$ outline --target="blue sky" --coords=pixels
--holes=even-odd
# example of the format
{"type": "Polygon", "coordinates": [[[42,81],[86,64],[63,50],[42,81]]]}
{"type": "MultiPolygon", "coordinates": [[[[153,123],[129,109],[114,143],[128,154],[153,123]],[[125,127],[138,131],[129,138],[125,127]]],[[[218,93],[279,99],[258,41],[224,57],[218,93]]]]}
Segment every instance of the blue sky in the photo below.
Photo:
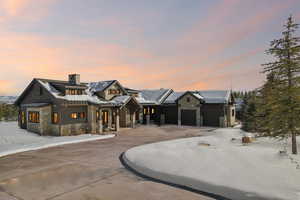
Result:
{"type": "Polygon", "coordinates": [[[176,90],[219,89],[249,90],[261,86],[265,76],[259,72],[262,70],[261,64],[271,59],[263,53],[268,47],[270,41],[279,37],[284,23],[289,15],[293,14],[296,21],[300,23],[300,0],[210,0],[147,0],[108,1],[93,0],[0,0],[0,6],[0,63],[2,71],[0,75],[0,94],[8,95],[13,94],[19,94],[34,77],[61,79],[66,79],[69,73],[80,73],[82,81],[92,81],[112,79],[117,79],[125,86],[136,88],[172,88],[176,90]]]}

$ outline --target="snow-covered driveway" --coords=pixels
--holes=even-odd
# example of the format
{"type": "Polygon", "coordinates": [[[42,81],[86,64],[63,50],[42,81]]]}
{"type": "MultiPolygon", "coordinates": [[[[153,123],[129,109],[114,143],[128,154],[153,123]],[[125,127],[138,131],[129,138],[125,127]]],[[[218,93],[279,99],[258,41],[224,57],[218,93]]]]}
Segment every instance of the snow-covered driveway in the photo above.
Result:
{"type": "Polygon", "coordinates": [[[0,157],[11,154],[25,151],[34,150],[51,147],[61,145],[88,141],[104,139],[114,137],[114,135],[93,135],[89,134],[74,136],[55,137],[49,136],[40,136],[37,134],[29,132],[18,127],[17,122],[0,122],[0,157]]]}
{"type": "Polygon", "coordinates": [[[267,138],[261,138],[249,145],[241,145],[241,138],[244,133],[240,129],[234,128],[218,129],[211,136],[197,137],[185,139],[181,139],[145,145],[133,148],[127,151],[123,157],[126,163],[135,170],[150,177],[171,183],[185,186],[202,191],[220,195],[231,199],[240,200],[274,199],[300,200],[300,169],[297,169],[297,164],[295,160],[300,160],[299,156],[293,157],[294,161],[288,156],[279,155],[279,151],[282,147],[280,143],[267,138]]]}

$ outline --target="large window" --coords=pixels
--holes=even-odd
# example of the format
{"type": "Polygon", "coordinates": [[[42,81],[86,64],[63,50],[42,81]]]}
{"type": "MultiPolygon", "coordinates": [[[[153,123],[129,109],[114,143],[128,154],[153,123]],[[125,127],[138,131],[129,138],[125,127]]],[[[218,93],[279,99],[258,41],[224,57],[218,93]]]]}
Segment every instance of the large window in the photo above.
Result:
{"type": "Polygon", "coordinates": [[[83,90],[79,89],[67,89],[66,92],[67,95],[82,95],[83,94],[83,90]]]}
{"type": "Polygon", "coordinates": [[[75,112],[71,113],[70,117],[73,119],[85,119],[86,117],[86,116],[85,112],[75,112]]]}
{"type": "Polygon", "coordinates": [[[235,115],[235,110],[233,108],[232,113],[232,117],[236,116],[235,115]]]}
{"type": "Polygon", "coordinates": [[[53,112],[52,115],[52,123],[54,124],[58,124],[59,122],[59,116],[57,112],[53,112]]]}
{"type": "Polygon", "coordinates": [[[40,121],[40,117],[39,112],[34,112],[30,111],[29,114],[29,122],[32,123],[39,123],[40,121]]]}

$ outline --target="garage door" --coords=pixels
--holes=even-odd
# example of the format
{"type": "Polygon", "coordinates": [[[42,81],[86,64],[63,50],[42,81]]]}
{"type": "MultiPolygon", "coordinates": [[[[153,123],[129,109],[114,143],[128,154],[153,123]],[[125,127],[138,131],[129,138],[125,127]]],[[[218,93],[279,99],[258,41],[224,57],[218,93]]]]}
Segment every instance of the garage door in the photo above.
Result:
{"type": "Polygon", "coordinates": [[[204,112],[203,115],[203,125],[206,126],[211,126],[218,127],[219,125],[219,116],[216,112],[208,111],[206,112],[204,112]]]}
{"type": "Polygon", "coordinates": [[[195,126],[196,124],[196,111],[194,110],[181,110],[181,124],[184,125],[195,126]]]}

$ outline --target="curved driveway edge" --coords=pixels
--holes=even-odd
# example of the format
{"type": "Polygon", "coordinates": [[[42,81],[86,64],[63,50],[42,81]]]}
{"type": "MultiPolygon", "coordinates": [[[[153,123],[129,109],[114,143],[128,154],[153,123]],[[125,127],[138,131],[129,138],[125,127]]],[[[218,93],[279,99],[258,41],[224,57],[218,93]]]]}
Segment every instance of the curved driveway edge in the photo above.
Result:
{"type": "MultiPolygon", "coordinates": [[[[221,186],[214,185],[200,180],[173,174],[164,173],[144,166],[138,165],[133,161],[129,159],[127,154],[131,149],[129,149],[120,156],[121,161],[123,165],[136,174],[143,177],[148,178],[153,181],[158,182],[177,187],[194,192],[214,198],[218,200],[272,200],[269,198],[259,197],[256,195],[250,195],[249,193],[233,188],[221,186]]],[[[134,147],[133,149],[140,147],[134,147]]],[[[277,200],[275,199],[271,198],[273,200],[277,200]]]]}
{"type": "Polygon", "coordinates": [[[189,191],[196,193],[219,200],[232,200],[226,197],[211,193],[196,189],[192,187],[185,185],[176,183],[169,180],[168,181],[160,176],[161,175],[167,176],[161,172],[157,172],[152,170],[148,168],[140,167],[129,160],[126,156],[126,152],[124,152],[119,156],[120,161],[124,166],[127,169],[136,175],[154,182],[165,184],[171,186],[189,191]],[[149,174],[154,174],[150,176],[149,174]]]}

